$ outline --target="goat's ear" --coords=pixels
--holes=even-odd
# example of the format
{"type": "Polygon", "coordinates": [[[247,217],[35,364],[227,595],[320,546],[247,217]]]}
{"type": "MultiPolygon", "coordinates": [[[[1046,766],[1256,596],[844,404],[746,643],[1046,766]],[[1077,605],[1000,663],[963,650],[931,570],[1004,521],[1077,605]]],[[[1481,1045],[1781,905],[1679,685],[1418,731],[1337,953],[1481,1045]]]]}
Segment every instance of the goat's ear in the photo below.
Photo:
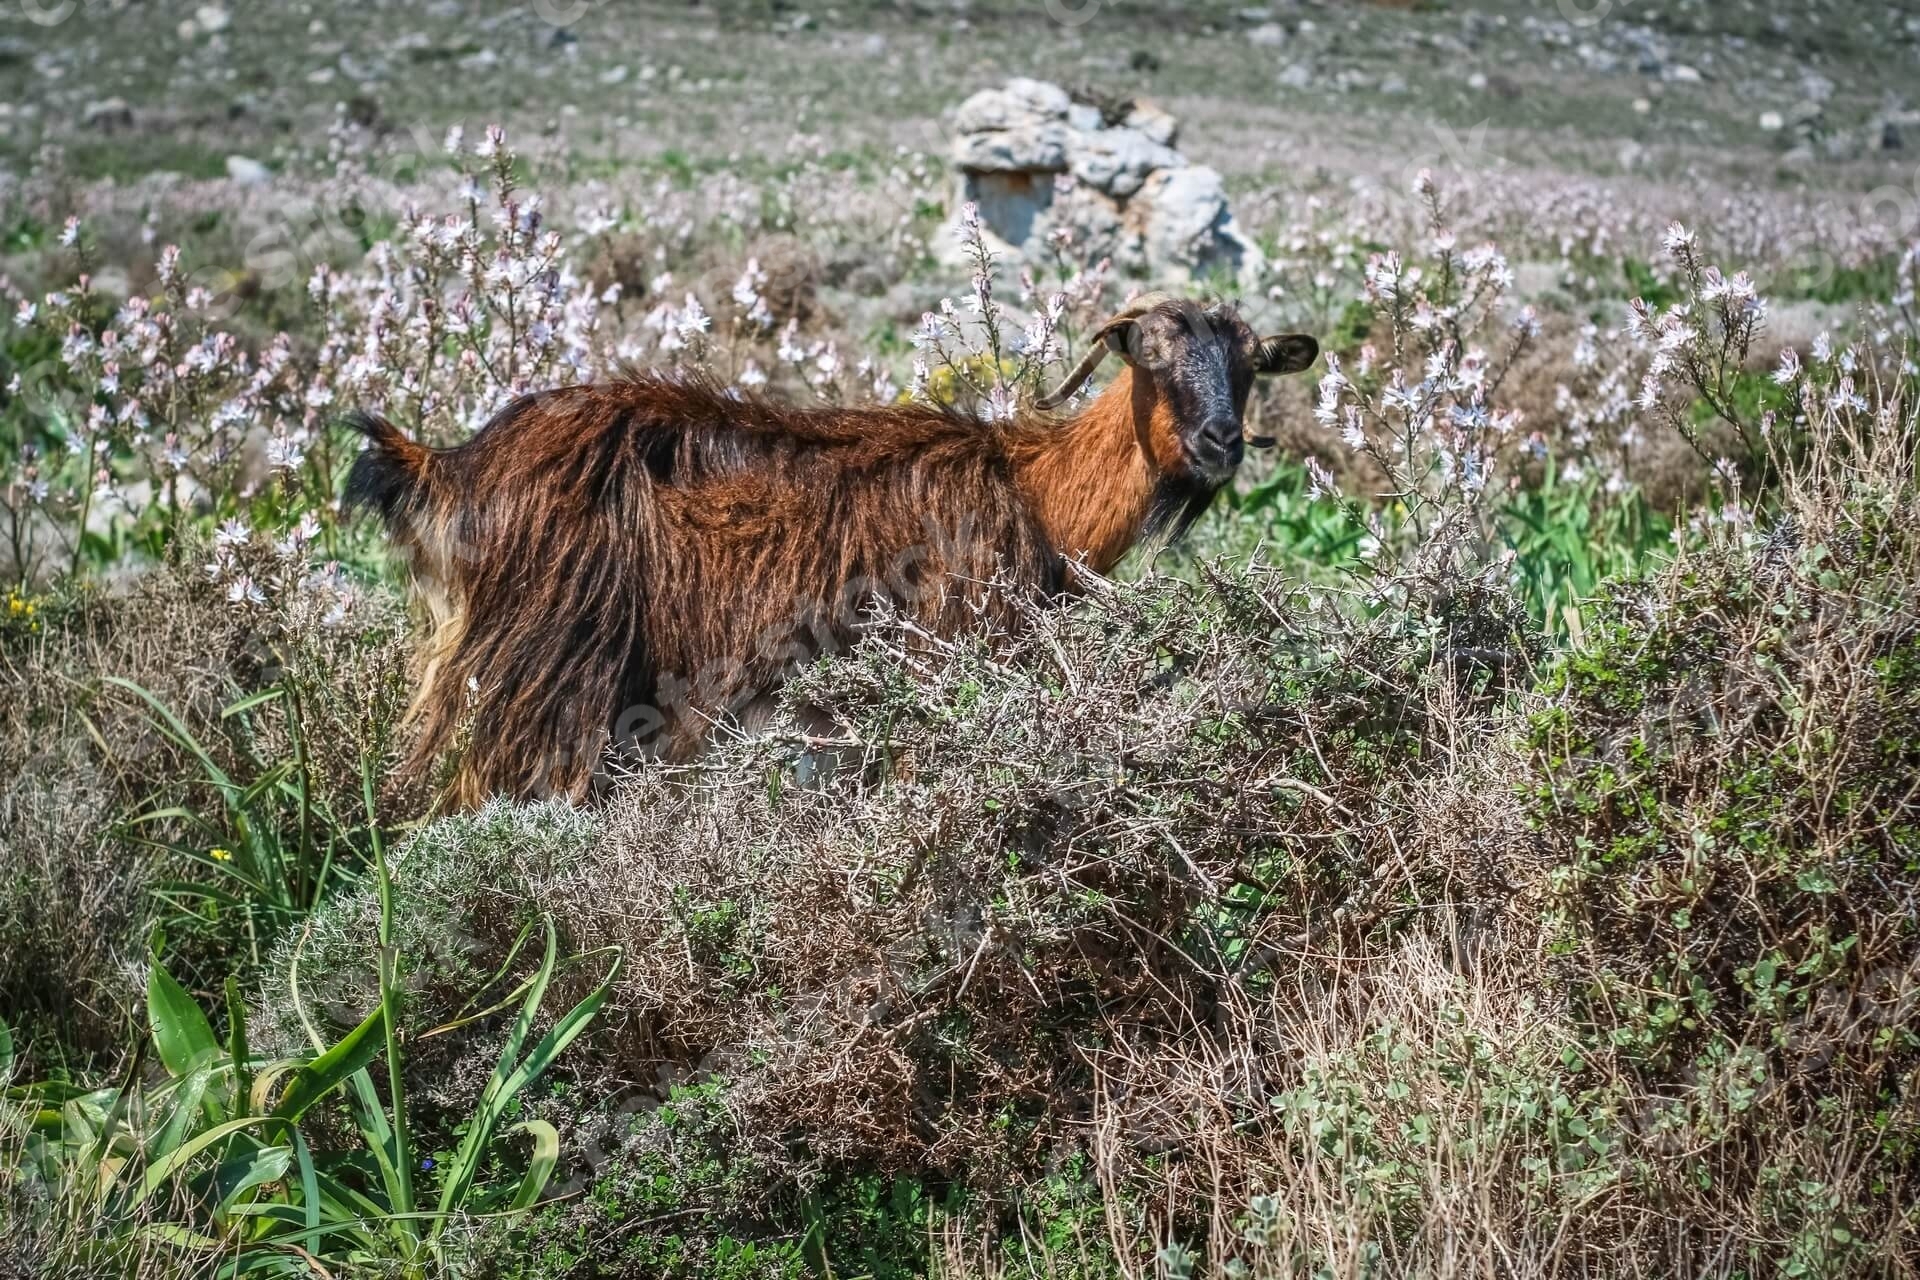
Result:
{"type": "Polygon", "coordinates": [[[1295,373],[1305,369],[1316,360],[1319,350],[1317,341],[1309,335],[1276,335],[1263,338],[1260,342],[1253,362],[1256,373],[1266,375],[1295,373]]]}

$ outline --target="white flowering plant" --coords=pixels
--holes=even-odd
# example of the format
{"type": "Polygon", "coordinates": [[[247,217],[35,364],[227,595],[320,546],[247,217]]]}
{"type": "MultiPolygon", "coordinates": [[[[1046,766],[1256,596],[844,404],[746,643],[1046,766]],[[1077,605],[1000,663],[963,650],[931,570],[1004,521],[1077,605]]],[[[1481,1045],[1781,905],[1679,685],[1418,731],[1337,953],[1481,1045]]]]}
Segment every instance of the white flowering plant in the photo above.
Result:
{"type": "Polygon", "coordinates": [[[1391,602],[1425,604],[1466,579],[1501,584],[1509,555],[1502,555],[1499,514],[1514,455],[1540,444],[1522,433],[1523,413],[1501,401],[1508,377],[1540,332],[1534,310],[1509,303],[1514,276],[1503,254],[1491,243],[1460,249],[1436,182],[1423,171],[1415,183],[1427,217],[1427,255],[1412,262],[1393,250],[1372,254],[1364,264],[1360,298],[1370,318],[1367,339],[1348,354],[1328,351],[1313,413],[1317,424],[1383,480],[1374,494],[1348,493],[1319,457],[1306,458],[1308,499],[1333,502],[1360,534],[1354,574],[1369,609],[1391,602]]]}

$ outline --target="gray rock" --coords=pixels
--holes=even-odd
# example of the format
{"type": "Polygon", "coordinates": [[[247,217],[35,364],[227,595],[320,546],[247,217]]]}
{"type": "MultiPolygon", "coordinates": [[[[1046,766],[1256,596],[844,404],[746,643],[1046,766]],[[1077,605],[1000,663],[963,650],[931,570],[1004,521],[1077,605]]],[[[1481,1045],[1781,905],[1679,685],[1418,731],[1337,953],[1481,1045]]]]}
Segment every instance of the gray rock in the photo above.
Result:
{"type": "Polygon", "coordinates": [[[1602,73],[1612,73],[1618,70],[1619,58],[1611,51],[1584,43],[1576,47],[1576,54],[1589,69],[1602,73]]]}
{"type": "Polygon", "coordinates": [[[134,126],[134,116],[131,108],[125,99],[115,96],[89,103],[82,111],[81,120],[83,126],[105,132],[113,132],[130,129],[134,126]]]}
{"type": "Polygon", "coordinates": [[[1070,107],[1067,119],[1071,128],[1083,133],[1090,133],[1106,126],[1100,110],[1089,103],[1075,102],[1070,107]]]}
{"type": "Polygon", "coordinates": [[[1857,131],[1841,129],[1828,134],[1823,140],[1821,144],[1825,154],[1829,159],[1842,161],[1856,159],[1862,154],[1864,139],[1857,131]]]}
{"type": "Polygon", "coordinates": [[[1251,29],[1247,34],[1247,40],[1256,46],[1277,47],[1286,43],[1288,36],[1286,29],[1278,23],[1266,22],[1251,29]]]}
{"type": "Polygon", "coordinates": [[[1163,147],[1172,147],[1176,143],[1178,126],[1176,118],[1150,99],[1135,99],[1123,123],[1125,127],[1138,131],[1150,141],[1163,147]]]}
{"type": "MultiPolygon", "coordinates": [[[[1122,269],[1176,282],[1203,271],[1226,269],[1251,279],[1261,259],[1257,249],[1235,228],[1218,172],[1192,166],[1171,146],[1179,128],[1174,117],[1149,100],[1134,100],[1123,123],[1109,126],[1098,107],[1075,105],[1059,87],[1027,79],[968,97],[955,114],[960,131],[951,149],[957,188],[955,206],[971,201],[994,250],[1040,262],[1050,256],[1049,236],[1065,231],[1077,258],[1109,257],[1122,269]]],[[[942,237],[955,261],[962,255],[959,239],[942,237]]]]}
{"type": "Polygon", "coordinates": [[[1786,123],[1796,138],[1803,142],[1822,136],[1826,131],[1826,119],[1824,109],[1819,102],[1804,100],[1792,106],[1786,114],[1786,123]]]}
{"type": "Polygon", "coordinates": [[[1153,142],[1133,128],[1118,127],[1083,133],[1076,131],[1070,136],[1069,167],[1075,177],[1111,195],[1125,197],[1138,191],[1150,173],[1158,169],[1178,168],[1185,164],[1184,158],[1170,148],[1153,142]]]}
{"type": "Polygon", "coordinates": [[[1144,270],[1146,265],[1138,232],[1127,226],[1122,203],[1089,186],[1077,185],[1064,192],[1056,192],[1048,212],[1048,221],[1053,225],[1067,228],[1072,234],[1072,248],[1077,255],[1088,260],[1110,258],[1125,269],[1144,270]]]}
{"type": "Polygon", "coordinates": [[[1063,123],[1049,120],[1005,128],[963,134],[956,142],[953,158],[959,169],[972,172],[1063,172],[1068,168],[1067,145],[1070,132],[1063,123]]]}
{"type": "Polygon", "coordinates": [[[1285,88],[1303,90],[1310,88],[1314,80],[1313,70],[1305,62],[1296,62],[1283,69],[1278,76],[1278,83],[1285,88]]]}
{"type": "Polygon", "coordinates": [[[956,127],[962,134],[991,130],[1003,130],[1045,119],[1066,120],[1072,104],[1069,94],[1058,86],[1025,78],[1014,78],[1001,90],[982,90],[966,100],[956,112],[956,127]]]}
{"type": "Polygon", "coordinates": [[[267,185],[273,176],[267,166],[258,161],[242,155],[234,154],[226,157],[225,166],[229,179],[238,185],[245,187],[255,187],[267,185]]]}
{"type": "Polygon", "coordinates": [[[1144,221],[1145,253],[1151,271],[1153,264],[1178,264],[1192,271],[1224,269],[1238,275],[1259,259],[1258,250],[1238,232],[1230,212],[1221,175],[1209,166],[1192,166],[1155,172],[1139,195],[1148,212],[1144,221]]]}

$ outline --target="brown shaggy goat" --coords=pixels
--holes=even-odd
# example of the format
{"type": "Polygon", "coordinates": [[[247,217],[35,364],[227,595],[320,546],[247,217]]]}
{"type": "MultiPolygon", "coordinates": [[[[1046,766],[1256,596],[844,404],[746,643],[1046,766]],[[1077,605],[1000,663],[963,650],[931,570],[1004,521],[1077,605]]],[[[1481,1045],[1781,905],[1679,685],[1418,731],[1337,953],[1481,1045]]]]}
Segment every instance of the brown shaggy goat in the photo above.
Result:
{"type": "Polygon", "coordinates": [[[681,760],[694,753],[717,718],[757,711],[796,663],[851,642],[877,600],[936,635],[1014,622],[1014,593],[1042,599],[1066,592],[1073,560],[1105,573],[1142,537],[1177,536],[1203,512],[1243,458],[1242,416],[1256,374],[1300,371],[1318,354],[1311,337],[1258,338],[1232,311],[1150,296],[1105,323],[1089,356],[1043,407],[1064,402],[1110,350],[1129,366],[1099,397],[1069,417],[1033,412],[995,423],[925,405],[802,409],[646,374],[530,395],[508,406],[466,443],[441,451],[422,446],[376,415],[354,420],[370,442],[350,473],[347,502],[376,510],[404,552],[434,625],[414,711],[422,727],[410,769],[424,768],[468,734],[450,799],[471,806],[491,794],[586,796],[609,741],[681,760]]]}

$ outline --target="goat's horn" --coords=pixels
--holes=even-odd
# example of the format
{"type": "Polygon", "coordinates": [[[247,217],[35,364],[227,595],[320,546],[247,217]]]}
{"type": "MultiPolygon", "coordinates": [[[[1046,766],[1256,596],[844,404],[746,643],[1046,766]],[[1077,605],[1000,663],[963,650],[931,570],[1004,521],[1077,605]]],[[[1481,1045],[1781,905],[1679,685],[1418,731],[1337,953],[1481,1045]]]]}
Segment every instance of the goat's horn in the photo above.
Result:
{"type": "Polygon", "coordinates": [[[1036,399],[1035,406],[1043,410],[1051,410],[1064,403],[1081,388],[1094,372],[1107,354],[1103,331],[1101,335],[1079,364],[1055,390],[1036,399]]]}
{"type": "Polygon", "coordinates": [[[1092,347],[1065,380],[1054,391],[1036,399],[1035,406],[1043,410],[1051,410],[1062,404],[1080,389],[1096,370],[1109,351],[1107,338],[1119,328],[1171,300],[1168,294],[1161,292],[1148,292],[1140,295],[1125,304],[1092,335],[1092,347]]]}

